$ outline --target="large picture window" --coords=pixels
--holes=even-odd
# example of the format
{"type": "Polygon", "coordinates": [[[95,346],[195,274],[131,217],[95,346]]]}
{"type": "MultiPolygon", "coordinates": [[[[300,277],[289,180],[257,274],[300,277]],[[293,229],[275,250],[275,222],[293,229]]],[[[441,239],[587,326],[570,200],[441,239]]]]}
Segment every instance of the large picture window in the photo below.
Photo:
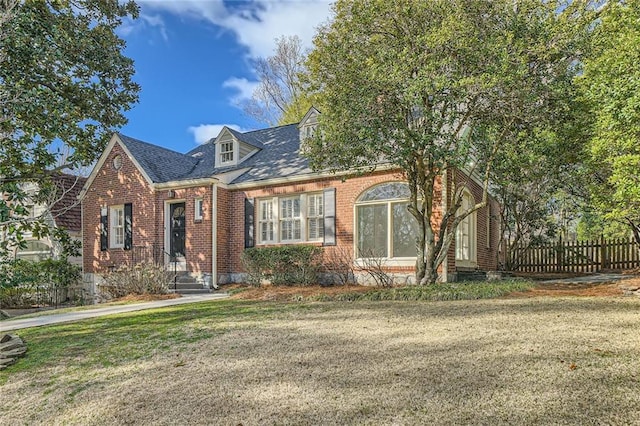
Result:
{"type": "Polygon", "coordinates": [[[361,258],[371,257],[384,258],[415,258],[417,253],[416,246],[416,236],[418,232],[418,226],[417,222],[407,209],[410,192],[407,184],[400,182],[391,182],[375,186],[364,192],[359,198],[356,205],[356,257],[361,258]]]}

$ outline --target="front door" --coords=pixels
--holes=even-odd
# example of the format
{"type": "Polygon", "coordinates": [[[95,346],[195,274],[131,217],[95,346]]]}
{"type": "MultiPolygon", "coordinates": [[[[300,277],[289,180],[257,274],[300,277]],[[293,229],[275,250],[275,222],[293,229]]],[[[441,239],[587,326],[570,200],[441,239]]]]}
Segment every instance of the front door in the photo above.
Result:
{"type": "Polygon", "coordinates": [[[170,255],[172,259],[185,258],[185,226],[186,222],[185,217],[185,202],[172,204],[170,206],[170,255]]]}

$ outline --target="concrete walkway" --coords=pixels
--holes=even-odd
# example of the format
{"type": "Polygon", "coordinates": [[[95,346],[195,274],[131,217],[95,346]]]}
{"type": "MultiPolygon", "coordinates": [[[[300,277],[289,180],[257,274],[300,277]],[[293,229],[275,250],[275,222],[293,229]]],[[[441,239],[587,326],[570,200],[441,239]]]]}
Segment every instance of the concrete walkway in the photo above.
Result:
{"type": "Polygon", "coordinates": [[[89,318],[94,318],[109,315],[178,305],[222,299],[229,297],[228,293],[210,293],[208,294],[201,294],[187,295],[179,298],[123,305],[98,307],[94,309],[90,309],[64,313],[47,315],[21,319],[19,318],[0,321],[0,333],[8,331],[40,326],[83,320],[89,318]]]}
{"type": "Polygon", "coordinates": [[[541,284],[554,284],[558,283],[567,284],[594,284],[614,282],[620,281],[625,279],[636,278],[636,275],[630,275],[611,273],[595,273],[590,275],[578,277],[540,281],[541,284]]]}

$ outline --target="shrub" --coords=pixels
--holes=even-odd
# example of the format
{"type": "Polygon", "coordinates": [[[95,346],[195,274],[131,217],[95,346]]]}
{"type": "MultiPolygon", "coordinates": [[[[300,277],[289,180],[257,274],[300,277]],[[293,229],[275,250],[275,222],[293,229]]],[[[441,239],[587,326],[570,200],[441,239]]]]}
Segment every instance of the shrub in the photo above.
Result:
{"type": "Polygon", "coordinates": [[[58,303],[67,297],[66,289],[78,285],[81,278],[81,271],[80,267],[69,263],[66,259],[49,259],[37,262],[17,259],[0,263],[0,307],[24,307],[36,304],[48,304],[52,302],[58,303]]]}
{"type": "Polygon", "coordinates": [[[164,270],[163,266],[149,263],[140,263],[133,267],[123,266],[111,272],[104,277],[104,283],[98,287],[104,294],[111,298],[120,298],[131,294],[135,295],[150,294],[165,294],[169,291],[171,278],[171,274],[164,270]]]}
{"type": "Polygon", "coordinates": [[[244,250],[242,257],[242,261],[248,276],[249,285],[259,286],[264,279],[270,280],[273,285],[308,285],[316,283],[318,273],[320,269],[320,259],[322,251],[320,247],[308,245],[296,245],[292,246],[266,247],[251,248],[244,250]]]}

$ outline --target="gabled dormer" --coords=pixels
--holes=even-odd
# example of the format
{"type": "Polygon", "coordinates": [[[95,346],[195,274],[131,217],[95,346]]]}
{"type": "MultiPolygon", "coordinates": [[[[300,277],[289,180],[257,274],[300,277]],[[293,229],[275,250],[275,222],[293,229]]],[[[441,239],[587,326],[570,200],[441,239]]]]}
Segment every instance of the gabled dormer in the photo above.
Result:
{"type": "Polygon", "coordinates": [[[301,142],[308,138],[313,136],[317,127],[318,121],[318,117],[320,113],[313,105],[305,115],[298,125],[300,136],[300,140],[301,142]]]}
{"type": "Polygon", "coordinates": [[[245,138],[243,134],[230,128],[225,126],[214,141],[216,154],[215,163],[215,168],[219,168],[235,166],[241,163],[246,159],[260,150],[261,148],[258,143],[253,143],[245,138]]]}

